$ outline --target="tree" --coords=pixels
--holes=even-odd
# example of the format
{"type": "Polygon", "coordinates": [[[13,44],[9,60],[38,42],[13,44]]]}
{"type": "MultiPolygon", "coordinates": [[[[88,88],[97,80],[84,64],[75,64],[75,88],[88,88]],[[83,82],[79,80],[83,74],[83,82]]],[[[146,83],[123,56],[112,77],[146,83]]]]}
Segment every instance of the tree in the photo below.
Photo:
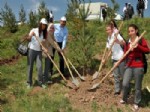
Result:
{"type": "Polygon", "coordinates": [[[33,11],[30,11],[29,16],[29,24],[30,28],[38,27],[37,26],[38,24],[37,17],[36,13],[33,13],[33,11]]]}
{"type": "Polygon", "coordinates": [[[3,26],[7,28],[9,31],[13,33],[17,31],[18,29],[18,27],[16,23],[16,19],[14,13],[13,13],[11,8],[7,5],[7,2],[4,7],[4,9],[1,9],[1,17],[3,24],[3,26]]]}
{"type": "Polygon", "coordinates": [[[88,22],[86,20],[90,13],[89,11],[90,1],[86,9],[85,5],[85,1],[83,0],[72,0],[69,2],[68,0],[68,7],[66,15],[68,20],[68,22],[67,22],[71,28],[70,29],[72,30],[69,30],[72,35],[74,40],[72,41],[74,42],[70,43],[70,49],[74,49],[75,50],[70,50],[69,52],[73,60],[77,62],[83,69],[84,74],[85,73],[89,71],[86,69],[91,67],[93,52],[94,51],[93,48],[95,46],[92,46],[96,39],[94,37],[94,32],[93,28],[88,27],[88,22]],[[80,46],[80,49],[76,48],[75,46],[80,46]],[[78,53],[78,56],[75,54],[78,53]],[[82,6],[81,4],[82,2],[82,6]]]}
{"type": "Polygon", "coordinates": [[[120,8],[118,3],[114,0],[111,0],[113,6],[112,7],[108,7],[107,10],[107,14],[110,19],[113,19],[115,16],[115,14],[119,9],[120,8]]]}
{"type": "Polygon", "coordinates": [[[42,18],[46,18],[48,22],[48,19],[47,19],[49,11],[48,10],[46,7],[46,5],[44,1],[42,1],[39,6],[38,9],[38,16],[39,20],[42,18]]]}
{"type": "Polygon", "coordinates": [[[26,20],[26,15],[23,5],[21,3],[19,14],[19,21],[24,24],[26,20]]]}

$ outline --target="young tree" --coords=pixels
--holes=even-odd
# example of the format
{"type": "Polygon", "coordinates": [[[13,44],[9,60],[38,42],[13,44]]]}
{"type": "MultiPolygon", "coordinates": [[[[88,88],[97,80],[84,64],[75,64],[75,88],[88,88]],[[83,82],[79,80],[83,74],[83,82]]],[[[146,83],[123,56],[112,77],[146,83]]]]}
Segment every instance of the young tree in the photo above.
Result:
{"type": "Polygon", "coordinates": [[[19,20],[23,25],[25,23],[26,19],[26,15],[23,5],[21,3],[19,14],[19,20]]]}
{"type": "MultiPolygon", "coordinates": [[[[47,18],[47,15],[49,11],[48,10],[46,7],[46,5],[44,1],[42,1],[39,6],[38,9],[38,16],[39,20],[42,18],[47,18]]],[[[47,19],[47,21],[48,21],[48,20],[47,19]]]]}
{"type": "Polygon", "coordinates": [[[119,9],[120,8],[118,3],[114,0],[111,0],[112,4],[112,7],[108,7],[107,10],[107,14],[110,19],[113,19],[115,16],[115,14],[119,9]]]}
{"type": "Polygon", "coordinates": [[[33,13],[33,11],[30,11],[29,16],[29,24],[30,28],[38,27],[37,26],[38,24],[37,17],[36,13],[33,13]]]}
{"type": "Polygon", "coordinates": [[[4,9],[1,9],[1,16],[3,24],[3,26],[7,28],[9,31],[13,33],[17,31],[18,29],[18,27],[16,23],[16,19],[14,13],[13,13],[11,8],[7,5],[7,2],[4,7],[4,9]]]}
{"type": "Polygon", "coordinates": [[[95,46],[92,46],[96,39],[94,37],[94,31],[92,28],[88,27],[88,22],[86,20],[90,13],[89,10],[90,2],[90,0],[87,9],[85,6],[85,1],[83,0],[70,0],[72,1],[68,2],[68,7],[66,16],[67,16],[69,26],[71,27],[69,31],[70,31],[70,33],[74,38],[74,39],[70,45],[70,49],[75,49],[70,51],[69,53],[74,61],[78,62],[79,66],[83,68],[83,72],[86,73],[87,68],[89,68],[91,67],[93,52],[94,51],[93,48],[95,46]],[[78,53],[78,56],[75,54],[78,53]],[[74,47],[77,46],[79,47],[74,47]],[[80,50],[79,48],[80,45],[80,50]],[[81,4],[82,2],[82,6],[81,4]]]}

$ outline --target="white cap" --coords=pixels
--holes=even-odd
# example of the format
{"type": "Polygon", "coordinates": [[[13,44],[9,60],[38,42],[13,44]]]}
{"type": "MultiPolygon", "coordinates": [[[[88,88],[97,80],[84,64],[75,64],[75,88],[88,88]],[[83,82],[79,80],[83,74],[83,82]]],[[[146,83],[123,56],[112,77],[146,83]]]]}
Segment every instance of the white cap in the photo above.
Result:
{"type": "Polygon", "coordinates": [[[44,18],[42,18],[40,22],[40,23],[44,24],[48,24],[47,20],[44,18]]]}
{"type": "Polygon", "coordinates": [[[60,21],[61,20],[62,21],[66,21],[66,17],[65,16],[61,17],[60,21]]]}

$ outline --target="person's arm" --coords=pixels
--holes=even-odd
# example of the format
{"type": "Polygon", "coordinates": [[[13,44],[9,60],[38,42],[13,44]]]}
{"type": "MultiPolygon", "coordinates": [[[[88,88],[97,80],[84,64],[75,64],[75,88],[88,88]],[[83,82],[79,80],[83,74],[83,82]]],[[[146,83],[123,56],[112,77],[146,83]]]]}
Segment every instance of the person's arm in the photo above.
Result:
{"type": "Polygon", "coordinates": [[[58,51],[60,51],[60,48],[57,48],[59,47],[55,44],[57,43],[55,40],[53,35],[48,34],[47,40],[49,44],[53,47],[58,51]]]}
{"type": "Polygon", "coordinates": [[[35,35],[34,30],[35,29],[32,29],[27,37],[27,40],[31,41],[33,35],[34,36],[35,35]]]}
{"type": "Polygon", "coordinates": [[[63,51],[66,46],[67,39],[68,35],[68,31],[66,27],[65,35],[63,39],[62,45],[62,49],[63,51]]]}
{"type": "Polygon", "coordinates": [[[137,48],[141,50],[141,51],[145,53],[149,53],[150,52],[150,48],[149,48],[147,43],[145,39],[143,37],[140,44],[140,41],[137,46],[137,48]]]}

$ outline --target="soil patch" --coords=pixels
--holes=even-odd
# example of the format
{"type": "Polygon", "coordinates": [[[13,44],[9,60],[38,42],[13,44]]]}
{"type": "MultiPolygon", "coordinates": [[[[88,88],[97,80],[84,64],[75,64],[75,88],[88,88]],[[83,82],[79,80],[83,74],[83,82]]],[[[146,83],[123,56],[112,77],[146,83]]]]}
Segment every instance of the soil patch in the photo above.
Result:
{"type": "Polygon", "coordinates": [[[18,55],[14,55],[16,56],[13,56],[9,58],[4,59],[0,59],[0,66],[7,64],[13,64],[17,62],[17,60],[22,56],[18,55]]]}

